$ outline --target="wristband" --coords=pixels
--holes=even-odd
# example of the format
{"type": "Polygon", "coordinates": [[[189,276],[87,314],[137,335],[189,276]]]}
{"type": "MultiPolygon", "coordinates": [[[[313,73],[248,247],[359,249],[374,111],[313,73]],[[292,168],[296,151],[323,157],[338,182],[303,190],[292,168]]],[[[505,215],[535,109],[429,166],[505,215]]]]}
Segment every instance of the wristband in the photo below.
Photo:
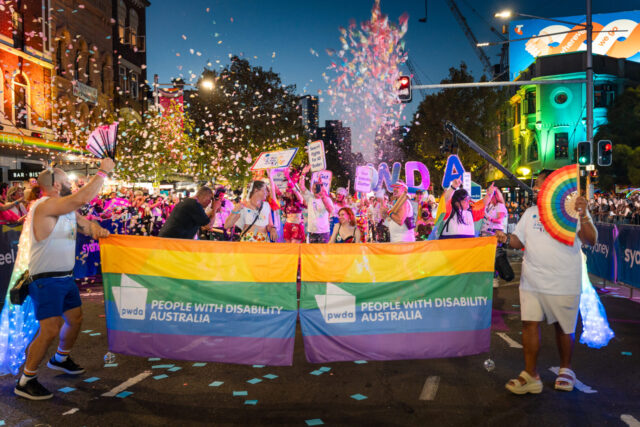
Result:
{"type": "Polygon", "coordinates": [[[507,247],[508,248],[510,246],[511,234],[507,234],[507,238],[505,242],[505,244],[507,247]]]}
{"type": "Polygon", "coordinates": [[[107,179],[108,177],[108,176],[104,171],[100,170],[99,169],[96,173],[96,176],[102,177],[103,179],[107,179]]]}
{"type": "Polygon", "coordinates": [[[231,214],[240,214],[241,212],[241,210],[237,211],[233,211],[232,209],[231,214]]]}

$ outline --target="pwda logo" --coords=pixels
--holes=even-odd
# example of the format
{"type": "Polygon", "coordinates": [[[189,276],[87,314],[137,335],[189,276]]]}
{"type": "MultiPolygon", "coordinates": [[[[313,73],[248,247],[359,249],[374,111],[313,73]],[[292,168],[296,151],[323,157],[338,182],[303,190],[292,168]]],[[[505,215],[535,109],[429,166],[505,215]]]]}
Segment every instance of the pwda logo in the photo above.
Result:
{"type": "Polygon", "coordinates": [[[326,295],[315,295],[316,301],[326,323],[351,323],[356,321],[356,300],[355,296],[345,291],[332,283],[327,283],[326,291],[326,295]]]}
{"type": "Polygon", "coordinates": [[[625,254],[624,260],[625,262],[630,264],[630,268],[633,269],[635,265],[640,265],[640,250],[625,249],[624,255],[625,254]]]}
{"type": "Polygon", "coordinates": [[[125,319],[145,320],[146,304],[148,290],[138,283],[123,273],[121,279],[121,286],[117,287],[112,287],[112,292],[120,318],[125,319]]]}

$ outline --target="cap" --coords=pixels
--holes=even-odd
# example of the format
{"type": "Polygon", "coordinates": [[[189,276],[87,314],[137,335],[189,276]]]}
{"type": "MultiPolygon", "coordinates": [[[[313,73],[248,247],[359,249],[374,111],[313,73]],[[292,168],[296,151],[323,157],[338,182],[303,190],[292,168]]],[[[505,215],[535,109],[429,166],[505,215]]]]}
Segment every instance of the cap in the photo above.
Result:
{"type": "Polygon", "coordinates": [[[400,187],[406,189],[404,190],[408,190],[408,186],[401,180],[397,180],[392,186],[392,188],[395,188],[400,187]]]}
{"type": "Polygon", "coordinates": [[[348,195],[348,191],[344,188],[343,187],[339,187],[338,189],[337,187],[336,194],[338,195],[342,194],[342,195],[346,196],[348,195]]]}

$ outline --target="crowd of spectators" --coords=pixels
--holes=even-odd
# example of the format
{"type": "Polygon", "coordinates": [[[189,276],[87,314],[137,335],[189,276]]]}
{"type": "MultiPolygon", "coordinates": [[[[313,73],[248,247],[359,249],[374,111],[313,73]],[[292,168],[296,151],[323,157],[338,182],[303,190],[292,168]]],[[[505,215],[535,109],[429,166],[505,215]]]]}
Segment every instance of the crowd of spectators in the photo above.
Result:
{"type": "Polygon", "coordinates": [[[622,224],[640,225],[640,192],[637,191],[629,195],[610,193],[596,193],[590,201],[589,206],[590,211],[595,220],[599,222],[622,224]]]}

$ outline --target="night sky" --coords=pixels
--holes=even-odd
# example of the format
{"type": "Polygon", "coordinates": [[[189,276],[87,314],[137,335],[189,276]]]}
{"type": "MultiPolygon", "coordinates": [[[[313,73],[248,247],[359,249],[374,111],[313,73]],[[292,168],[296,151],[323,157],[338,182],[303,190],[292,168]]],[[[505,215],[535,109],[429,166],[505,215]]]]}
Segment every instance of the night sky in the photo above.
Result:
{"type": "MultiPolygon", "coordinates": [[[[194,82],[208,62],[213,68],[229,64],[229,54],[242,56],[252,63],[279,73],[285,84],[296,84],[298,94],[320,94],[320,123],[330,119],[326,94],[327,85],[321,76],[324,72],[333,76],[327,69],[332,59],[325,53],[326,48],[340,50],[338,26],[347,27],[351,19],[361,22],[370,18],[372,0],[312,0],[307,2],[296,0],[220,0],[216,1],[194,0],[151,0],[151,5],[147,11],[148,78],[151,83],[154,74],[159,74],[161,83],[169,83],[172,77],[183,77],[186,82],[194,82]]],[[[409,28],[405,38],[409,57],[416,66],[419,79],[425,84],[437,83],[448,74],[448,68],[466,62],[477,78],[483,73],[482,65],[444,0],[428,0],[428,14],[426,24],[417,20],[425,16],[425,4],[423,0],[405,1],[381,0],[381,10],[395,23],[403,12],[409,13],[409,28]]],[[[497,37],[489,31],[491,24],[500,29],[502,21],[492,18],[495,12],[507,8],[532,15],[558,17],[585,14],[585,0],[456,0],[457,4],[479,41],[496,41],[497,37]]],[[[593,13],[601,13],[640,9],[640,0],[593,0],[593,13]]],[[[414,92],[414,100],[404,111],[405,123],[409,123],[421,97],[414,92]]],[[[498,63],[499,47],[491,47],[485,52],[498,63]]]]}

